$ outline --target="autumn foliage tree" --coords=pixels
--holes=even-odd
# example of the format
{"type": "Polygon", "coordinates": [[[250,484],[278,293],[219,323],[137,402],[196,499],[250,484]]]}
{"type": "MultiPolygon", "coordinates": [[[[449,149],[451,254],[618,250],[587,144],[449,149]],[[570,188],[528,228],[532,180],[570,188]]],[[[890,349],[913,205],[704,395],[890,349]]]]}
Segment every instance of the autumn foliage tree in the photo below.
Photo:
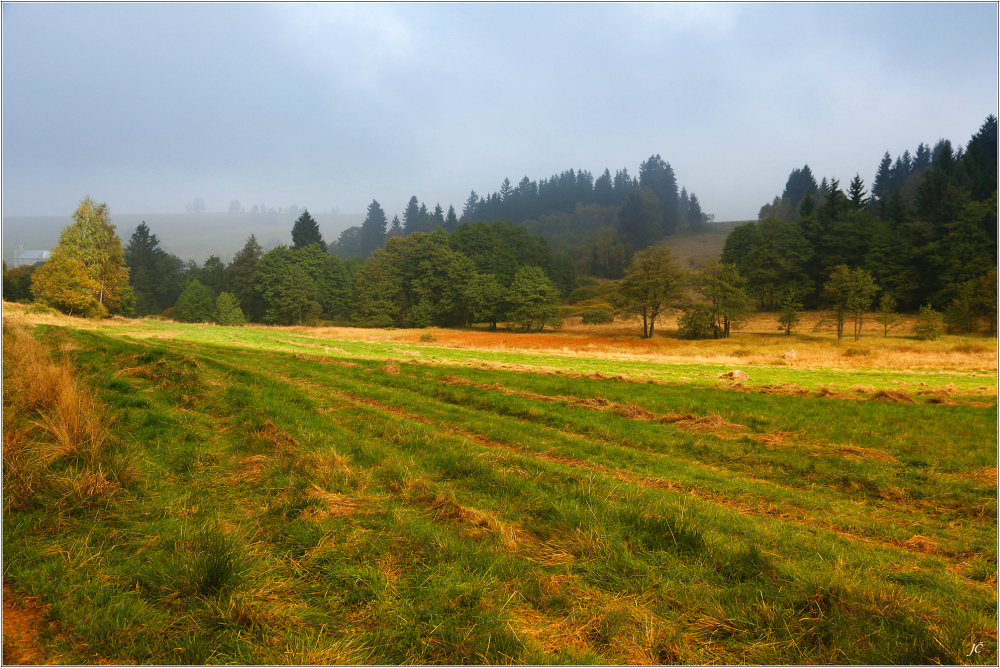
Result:
{"type": "Polygon", "coordinates": [[[38,300],[65,312],[100,317],[129,311],[132,305],[133,295],[129,281],[129,270],[125,263],[124,249],[110,218],[107,204],[98,204],[88,196],[82,201],[73,215],[74,223],[64,228],[48,262],[33,275],[33,292],[38,300]],[[88,304],[82,304],[84,293],[89,295],[88,304]]]}

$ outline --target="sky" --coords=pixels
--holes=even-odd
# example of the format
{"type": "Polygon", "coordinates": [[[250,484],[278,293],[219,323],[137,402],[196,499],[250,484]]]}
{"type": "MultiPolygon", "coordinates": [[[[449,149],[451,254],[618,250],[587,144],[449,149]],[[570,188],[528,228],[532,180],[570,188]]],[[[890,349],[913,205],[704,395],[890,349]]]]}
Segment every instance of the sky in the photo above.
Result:
{"type": "Polygon", "coordinates": [[[837,178],[845,185],[858,173],[869,184],[881,158],[945,138],[963,146],[998,106],[998,11],[996,3],[706,3],[397,4],[251,3],[4,3],[2,7],[2,215],[69,215],[88,194],[120,213],[173,213],[200,196],[209,211],[226,211],[231,201],[286,208],[293,204],[317,212],[362,213],[376,199],[390,216],[401,213],[410,197],[460,211],[471,189],[482,195],[499,190],[503,178],[540,180],[568,169],[638,173],[640,163],[656,153],[671,165],[679,182],[718,220],[747,220],[782,190],[790,170],[808,164],[815,175],[837,178]]]}

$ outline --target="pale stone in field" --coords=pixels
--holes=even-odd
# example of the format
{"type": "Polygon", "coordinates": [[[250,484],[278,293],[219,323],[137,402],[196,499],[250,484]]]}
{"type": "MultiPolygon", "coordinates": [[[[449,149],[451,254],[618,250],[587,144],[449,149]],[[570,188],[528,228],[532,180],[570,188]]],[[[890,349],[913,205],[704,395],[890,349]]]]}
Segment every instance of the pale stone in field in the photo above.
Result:
{"type": "Polygon", "coordinates": [[[797,352],[793,349],[787,352],[786,352],[781,355],[782,358],[787,360],[792,359],[797,359],[797,352]]]}
{"type": "Polygon", "coordinates": [[[721,374],[717,378],[729,379],[737,381],[744,381],[750,379],[747,373],[743,371],[735,369],[721,374]]]}

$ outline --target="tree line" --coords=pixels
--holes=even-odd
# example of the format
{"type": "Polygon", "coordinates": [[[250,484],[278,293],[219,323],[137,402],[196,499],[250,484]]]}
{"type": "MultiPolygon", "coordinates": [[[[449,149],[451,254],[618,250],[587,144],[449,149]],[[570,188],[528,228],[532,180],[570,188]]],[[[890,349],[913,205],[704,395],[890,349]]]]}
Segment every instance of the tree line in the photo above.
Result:
{"type": "MultiPolygon", "coordinates": [[[[295,222],[291,231],[292,243],[265,252],[252,234],[228,265],[213,255],[201,266],[166,252],[145,222],[139,225],[124,246],[108,216],[107,206],[86,198],[74,214],[74,223],[64,229],[48,263],[24,273],[30,275],[30,291],[35,300],[70,314],[97,317],[116,314],[140,316],[161,314],[183,322],[257,323],[297,325],[325,322],[388,327],[463,326],[477,322],[506,323],[532,331],[560,324],[558,303],[576,287],[575,269],[566,254],[553,253],[547,241],[508,221],[464,223],[448,234],[443,228],[391,237],[363,260],[359,257],[343,260],[330,253],[315,221],[306,209],[295,222]]],[[[4,274],[5,288],[16,283],[13,270],[4,274]]]]}
{"type": "Polygon", "coordinates": [[[921,143],[912,159],[908,151],[893,161],[887,152],[878,166],[870,194],[858,174],[844,190],[837,178],[823,178],[818,185],[807,165],[791,172],[782,195],[761,209],[759,220],[736,228],[727,239],[721,260],[738,268],[758,309],[777,310],[783,302],[799,302],[807,308],[819,308],[827,302],[823,288],[840,266],[870,274],[879,291],[905,311],[915,312],[921,307],[957,310],[957,304],[980,304],[975,308],[982,312],[991,292],[994,297],[997,260],[997,118],[991,114],[965,146],[956,150],[944,139],[931,149],[921,143]]]}
{"type": "Polygon", "coordinates": [[[464,223],[505,221],[524,225],[528,230],[545,238],[555,250],[564,252],[572,259],[578,273],[619,279],[633,253],[663,238],[683,230],[702,231],[710,216],[703,214],[697,195],[679,187],[673,168],[657,154],[640,164],[638,177],[632,177],[624,167],[612,176],[608,168],[596,180],[589,171],[569,169],[548,179],[532,180],[525,176],[516,186],[506,177],[497,191],[481,197],[472,189],[460,216],[451,204],[446,213],[439,203],[431,210],[415,196],[411,197],[401,219],[396,215],[391,222],[377,201],[372,201],[363,224],[346,229],[330,249],[342,259],[358,256],[365,258],[391,238],[419,232],[429,233],[439,228],[451,233],[464,223]]]}

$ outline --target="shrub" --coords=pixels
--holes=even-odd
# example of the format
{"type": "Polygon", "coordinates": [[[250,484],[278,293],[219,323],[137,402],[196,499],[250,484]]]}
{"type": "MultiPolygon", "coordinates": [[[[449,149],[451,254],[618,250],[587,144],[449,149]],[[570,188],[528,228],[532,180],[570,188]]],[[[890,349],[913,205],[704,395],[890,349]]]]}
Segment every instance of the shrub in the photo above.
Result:
{"type": "Polygon", "coordinates": [[[977,312],[977,302],[976,297],[977,281],[973,280],[959,286],[956,297],[950,303],[944,311],[944,321],[947,326],[949,333],[972,333],[979,329],[979,318],[977,312]]]}
{"type": "Polygon", "coordinates": [[[799,311],[802,309],[802,304],[792,295],[788,295],[780,302],[780,308],[781,312],[778,319],[779,325],[778,330],[784,330],[786,335],[790,335],[793,329],[799,322],[801,318],[799,311]]]}
{"type": "Polygon", "coordinates": [[[914,328],[914,334],[918,340],[937,340],[944,332],[944,320],[942,314],[936,311],[929,305],[925,305],[920,308],[917,318],[917,322],[914,328]]]}
{"type": "Polygon", "coordinates": [[[714,332],[714,325],[711,308],[706,304],[695,304],[684,309],[683,314],[678,320],[678,337],[686,339],[703,339],[712,337],[714,332]]]}
{"type": "Polygon", "coordinates": [[[580,287],[572,291],[568,297],[567,302],[572,305],[582,301],[591,299],[599,295],[596,287],[586,286],[584,287],[580,287]]]}
{"type": "Polygon", "coordinates": [[[241,326],[246,323],[246,319],[237,299],[231,294],[227,292],[222,292],[216,300],[215,309],[215,319],[218,324],[226,326],[241,326]]]}
{"type": "Polygon", "coordinates": [[[195,279],[189,282],[179,297],[173,311],[174,319],[183,322],[206,322],[212,319],[214,307],[214,302],[211,289],[201,283],[195,279]]]}
{"type": "Polygon", "coordinates": [[[429,333],[425,333],[420,336],[420,341],[426,343],[435,342],[437,339],[433,334],[429,333]]]}
{"type": "Polygon", "coordinates": [[[613,313],[607,310],[592,309],[585,311],[582,315],[582,320],[583,324],[600,324],[609,323],[614,321],[613,313]]]}

